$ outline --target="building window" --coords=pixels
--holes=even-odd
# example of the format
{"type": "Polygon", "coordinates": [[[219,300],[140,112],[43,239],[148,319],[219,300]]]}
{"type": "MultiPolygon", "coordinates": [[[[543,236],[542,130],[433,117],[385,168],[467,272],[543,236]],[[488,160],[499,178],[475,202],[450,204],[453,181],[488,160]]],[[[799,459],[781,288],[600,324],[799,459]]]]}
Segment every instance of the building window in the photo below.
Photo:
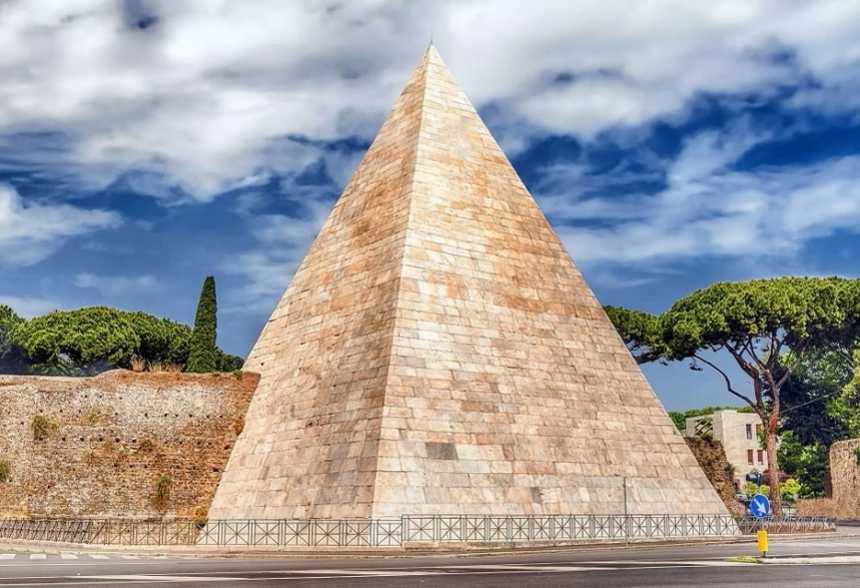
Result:
{"type": "Polygon", "coordinates": [[[754,463],[754,453],[752,449],[751,449],[747,451],[747,457],[749,465],[754,463]]]}
{"type": "Polygon", "coordinates": [[[764,462],[764,454],[763,450],[758,450],[757,453],[757,459],[759,464],[763,464],[764,462]]]}
{"type": "Polygon", "coordinates": [[[753,438],[752,433],[752,424],[746,424],[746,437],[749,441],[753,438]]]}

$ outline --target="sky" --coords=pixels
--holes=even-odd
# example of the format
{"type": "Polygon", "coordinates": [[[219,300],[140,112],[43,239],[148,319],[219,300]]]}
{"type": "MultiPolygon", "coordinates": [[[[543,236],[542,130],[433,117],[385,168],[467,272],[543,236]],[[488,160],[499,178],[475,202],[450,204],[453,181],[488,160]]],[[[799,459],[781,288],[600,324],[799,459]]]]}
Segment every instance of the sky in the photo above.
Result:
{"type": "MultiPolygon", "coordinates": [[[[860,235],[860,3],[849,1],[550,1],[479,0],[438,1],[168,1],[0,1],[0,301],[29,317],[60,308],[102,305],[146,311],[190,324],[203,277],[216,275],[219,300],[219,343],[228,351],[245,356],[341,190],[431,39],[542,207],[601,302],[660,312],[681,296],[714,282],[793,274],[857,276],[860,235]]],[[[717,375],[677,364],[644,366],[647,376],[668,410],[734,402],[717,375]]]]}

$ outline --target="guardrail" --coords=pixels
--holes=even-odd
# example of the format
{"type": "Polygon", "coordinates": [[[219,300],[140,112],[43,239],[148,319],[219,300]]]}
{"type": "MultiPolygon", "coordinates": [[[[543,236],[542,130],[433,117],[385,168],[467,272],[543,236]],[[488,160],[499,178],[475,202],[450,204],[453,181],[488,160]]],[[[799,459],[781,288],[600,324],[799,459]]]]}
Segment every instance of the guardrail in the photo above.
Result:
{"type": "Polygon", "coordinates": [[[741,533],[752,534],[761,529],[773,534],[808,533],[833,531],[837,528],[835,521],[824,517],[776,517],[771,516],[758,519],[749,517],[737,520],[741,533]]]}
{"type": "Polygon", "coordinates": [[[295,549],[320,547],[367,548],[394,548],[423,543],[532,544],[568,543],[611,540],[634,540],[734,536],[764,528],[774,533],[790,533],[833,530],[836,524],[825,518],[767,519],[763,521],[735,518],[729,515],[571,515],[529,516],[457,515],[405,515],[399,518],[375,519],[244,520],[222,520],[203,523],[189,520],[167,520],[91,519],[81,520],[59,519],[0,520],[0,539],[26,540],[105,545],[200,545],[234,547],[281,547],[295,549]]]}

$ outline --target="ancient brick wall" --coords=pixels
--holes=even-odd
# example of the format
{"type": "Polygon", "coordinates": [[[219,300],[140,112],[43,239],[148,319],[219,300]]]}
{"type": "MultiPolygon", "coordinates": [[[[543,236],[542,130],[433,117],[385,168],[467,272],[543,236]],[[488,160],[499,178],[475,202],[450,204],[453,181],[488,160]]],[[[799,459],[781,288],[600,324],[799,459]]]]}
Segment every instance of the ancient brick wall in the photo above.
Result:
{"type": "Polygon", "coordinates": [[[856,453],[860,450],[860,438],[833,443],[829,451],[830,477],[832,488],[832,496],[827,498],[804,500],[799,501],[797,506],[798,514],[806,516],[826,516],[841,520],[860,519],[860,462],[856,453]]]}
{"type": "Polygon", "coordinates": [[[28,516],[69,517],[191,517],[206,512],[234,442],[243,425],[245,411],[258,379],[256,375],[140,373],[113,371],[91,378],[61,378],[0,376],[0,462],[9,464],[9,480],[0,483],[0,518],[28,516]],[[41,421],[46,432],[40,440],[34,429],[34,422],[41,421]],[[159,499],[158,488],[161,479],[163,491],[159,499]]]}
{"type": "Polygon", "coordinates": [[[857,452],[860,451],[860,439],[854,439],[834,443],[830,448],[830,475],[832,486],[832,496],[839,518],[846,519],[860,519],[860,459],[857,452]]]}

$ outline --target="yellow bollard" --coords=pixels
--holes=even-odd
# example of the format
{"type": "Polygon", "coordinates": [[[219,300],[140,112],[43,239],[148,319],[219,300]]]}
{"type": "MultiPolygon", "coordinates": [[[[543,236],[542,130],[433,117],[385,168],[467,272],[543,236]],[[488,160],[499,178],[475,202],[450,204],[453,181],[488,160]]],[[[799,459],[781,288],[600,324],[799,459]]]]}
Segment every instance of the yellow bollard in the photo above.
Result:
{"type": "Polygon", "coordinates": [[[768,534],[766,530],[762,529],[757,531],[757,550],[762,553],[763,557],[767,557],[768,547],[768,534]]]}

